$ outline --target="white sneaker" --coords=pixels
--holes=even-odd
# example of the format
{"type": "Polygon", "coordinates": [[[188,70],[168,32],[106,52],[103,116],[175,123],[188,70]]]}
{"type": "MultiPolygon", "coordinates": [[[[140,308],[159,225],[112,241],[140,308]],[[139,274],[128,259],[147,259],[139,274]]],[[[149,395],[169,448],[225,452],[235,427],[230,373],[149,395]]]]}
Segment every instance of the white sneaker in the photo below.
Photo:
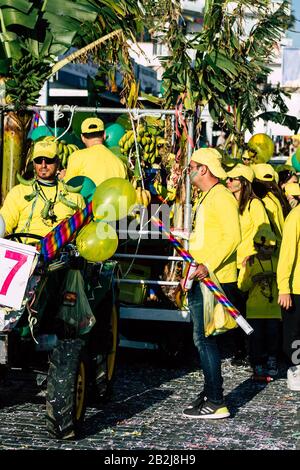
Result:
{"type": "Polygon", "coordinates": [[[300,391],[300,365],[296,366],[294,366],[289,368],[287,372],[287,386],[290,390],[295,391],[300,391]]]}

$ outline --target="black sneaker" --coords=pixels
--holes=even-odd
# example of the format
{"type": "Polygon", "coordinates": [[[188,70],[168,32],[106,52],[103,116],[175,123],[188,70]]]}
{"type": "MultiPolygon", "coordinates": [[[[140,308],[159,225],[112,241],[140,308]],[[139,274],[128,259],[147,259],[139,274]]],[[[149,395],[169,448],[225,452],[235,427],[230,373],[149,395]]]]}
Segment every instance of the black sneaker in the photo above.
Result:
{"type": "Polygon", "coordinates": [[[192,402],[191,402],[187,405],[186,409],[190,409],[198,407],[206,400],[206,397],[204,391],[201,391],[192,402]]]}
{"type": "Polygon", "coordinates": [[[226,403],[219,404],[215,404],[207,400],[205,400],[200,406],[192,408],[187,408],[183,411],[183,415],[190,418],[201,419],[219,419],[229,417],[230,415],[229,411],[225,404],[226,403]]]}

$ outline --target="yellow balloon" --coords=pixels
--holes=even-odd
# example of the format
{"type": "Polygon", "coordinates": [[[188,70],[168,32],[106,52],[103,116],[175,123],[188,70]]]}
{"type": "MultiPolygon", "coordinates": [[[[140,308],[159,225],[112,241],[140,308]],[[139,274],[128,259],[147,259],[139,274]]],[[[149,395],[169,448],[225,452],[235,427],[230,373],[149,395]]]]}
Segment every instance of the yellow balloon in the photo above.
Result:
{"type": "Polygon", "coordinates": [[[99,185],[95,190],[92,201],[93,213],[96,219],[108,221],[115,221],[126,217],[131,211],[132,207],[136,202],[136,192],[131,183],[127,180],[115,177],[117,178],[110,178],[99,185]]]}
{"type": "Polygon", "coordinates": [[[251,137],[247,144],[249,155],[251,158],[251,152],[253,152],[253,163],[264,163],[268,162],[273,155],[275,146],[273,141],[267,134],[259,133],[261,134],[256,134],[251,137]]]}
{"type": "Polygon", "coordinates": [[[91,222],[81,229],[76,239],[76,245],[80,255],[88,261],[95,262],[101,262],[110,258],[116,251],[118,244],[118,237],[116,231],[108,224],[104,222],[91,222]]]}

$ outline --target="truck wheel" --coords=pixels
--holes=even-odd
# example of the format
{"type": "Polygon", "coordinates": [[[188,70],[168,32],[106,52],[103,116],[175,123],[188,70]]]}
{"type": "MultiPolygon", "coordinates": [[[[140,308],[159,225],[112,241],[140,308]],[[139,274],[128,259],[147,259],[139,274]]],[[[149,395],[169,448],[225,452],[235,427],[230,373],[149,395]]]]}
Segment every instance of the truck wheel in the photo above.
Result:
{"type": "Polygon", "coordinates": [[[65,439],[73,438],[79,433],[85,413],[86,403],[87,367],[87,359],[84,350],[84,342],[79,339],[65,340],[59,341],[58,346],[54,349],[50,359],[50,364],[48,374],[46,409],[47,427],[50,434],[56,438],[65,439]]]}
{"type": "Polygon", "coordinates": [[[118,343],[118,329],[119,317],[117,308],[114,304],[111,311],[109,327],[108,333],[109,337],[107,351],[104,352],[97,355],[95,367],[95,377],[94,390],[96,394],[96,400],[102,401],[108,398],[112,390],[112,386],[116,365],[116,358],[118,343]]]}

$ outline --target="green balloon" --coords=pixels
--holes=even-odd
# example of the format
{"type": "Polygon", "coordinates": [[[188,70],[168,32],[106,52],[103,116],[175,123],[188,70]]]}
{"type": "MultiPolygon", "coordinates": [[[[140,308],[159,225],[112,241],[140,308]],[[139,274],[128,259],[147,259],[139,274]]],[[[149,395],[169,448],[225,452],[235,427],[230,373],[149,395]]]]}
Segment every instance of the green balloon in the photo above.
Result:
{"type": "Polygon", "coordinates": [[[297,157],[297,152],[293,154],[292,159],[292,164],[293,168],[297,171],[295,172],[300,172],[300,162],[297,157]]]}
{"type": "MultiPolygon", "coordinates": [[[[44,137],[49,136],[54,136],[55,132],[54,128],[45,126],[39,126],[35,128],[30,132],[29,131],[28,137],[34,141],[35,141],[44,137]]],[[[59,136],[63,133],[65,129],[63,128],[57,128],[57,136],[59,136]]]]}
{"type": "Polygon", "coordinates": [[[96,187],[95,183],[89,178],[85,176],[76,176],[67,181],[67,184],[73,187],[83,186],[82,187],[81,191],[80,189],[80,194],[82,195],[86,202],[86,203],[91,201],[96,187]]]}
{"type": "Polygon", "coordinates": [[[96,220],[115,221],[126,217],[136,202],[136,192],[131,183],[127,180],[115,177],[117,178],[111,178],[98,185],[95,191],[92,200],[93,213],[96,219],[96,220]]]}
{"type": "Polygon", "coordinates": [[[110,258],[116,251],[118,244],[118,237],[114,228],[108,224],[103,222],[90,222],[80,231],[76,239],[76,245],[80,255],[88,261],[93,262],[102,262],[110,258]]]}
{"type": "Polygon", "coordinates": [[[117,123],[115,123],[108,125],[105,129],[106,136],[105,141],[105,145],[109,148],[113,147],[118,146],[119,141],[121,138],[125,133],[126,132],[123,126],[117,123]]]}

